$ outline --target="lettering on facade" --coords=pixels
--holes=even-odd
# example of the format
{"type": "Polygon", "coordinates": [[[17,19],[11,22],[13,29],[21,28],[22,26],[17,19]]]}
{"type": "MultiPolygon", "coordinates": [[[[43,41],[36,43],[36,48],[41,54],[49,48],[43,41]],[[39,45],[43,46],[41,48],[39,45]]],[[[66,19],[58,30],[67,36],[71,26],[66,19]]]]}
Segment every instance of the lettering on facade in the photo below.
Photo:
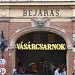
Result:
{"type": "Polygon", "coordinates": [[[41,44],[43,43],[39,44],[36,44],[32,43],[31,45],[30,41],[27,43],[22,43],[24,42],[18,43],[14,46],[19,50],[66,50],[66,44],[41,44]]]}
{"type": "Polygon", "coordinates": [[[60,13],[60,11],[58,10],[46,10],[48,9],[44,10],[39,9],[41,10],[35,10],[29,9],[31,10],[23,10],[23,16],[35,16],[33,17],[40,16],[46,16],[46,17],[50,16],[54,17],[52,16],[57,16],[57,17],[61,16],[60,13]]]}

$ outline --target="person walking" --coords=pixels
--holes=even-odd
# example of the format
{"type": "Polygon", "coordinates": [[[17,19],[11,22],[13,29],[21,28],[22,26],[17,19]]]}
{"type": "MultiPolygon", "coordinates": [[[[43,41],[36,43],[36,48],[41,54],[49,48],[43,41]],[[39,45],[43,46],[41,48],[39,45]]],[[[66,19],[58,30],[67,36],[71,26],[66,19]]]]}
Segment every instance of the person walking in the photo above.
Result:
{"type": "Polygon", "coordinates": [[[60,75],[59,71],[60,69],[60,67],[59,67],[54,71],[54,75],[60,75]]]}

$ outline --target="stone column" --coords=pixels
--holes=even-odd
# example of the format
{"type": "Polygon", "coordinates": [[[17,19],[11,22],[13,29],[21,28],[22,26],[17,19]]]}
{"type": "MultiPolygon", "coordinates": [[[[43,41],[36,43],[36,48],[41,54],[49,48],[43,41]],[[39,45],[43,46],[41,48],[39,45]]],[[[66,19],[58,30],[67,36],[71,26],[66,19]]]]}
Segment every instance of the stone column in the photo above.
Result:
{"type": "Polygon", "coordinates": [[[72,75],[73,71],[73,57],[75,56],[75,52],[74,54],[72,50],[67,50],[67,75],[72,75]]]}
{"type": "Polygon", "coordinates": [[[8,74],[6,75],[12,75],[13,70],[15,66],[15,49],[14,48],[10,48],[9,50],[8,48],[8,74]]]}

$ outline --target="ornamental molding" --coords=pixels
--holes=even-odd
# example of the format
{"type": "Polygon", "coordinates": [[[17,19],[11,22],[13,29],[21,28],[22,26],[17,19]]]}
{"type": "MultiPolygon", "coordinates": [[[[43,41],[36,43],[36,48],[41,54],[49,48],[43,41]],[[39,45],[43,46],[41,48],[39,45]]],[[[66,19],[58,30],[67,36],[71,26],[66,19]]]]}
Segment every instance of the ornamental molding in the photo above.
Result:
{"type": "Polygon", "coordinates": [[[72,5],[71,8],[74,9],[75,7],[75,5],[72,5]]]}
{"type": "Polygon", "coordinates": [[[10,7],[11,6],[0,5],[0,9],[9,9],[10,7]]]}
{"type": "Polygon", "coordinates": [[[29,9],[33,9],[37,8],[40,9],[38,8],[43,9],[66,9],[70,8],[75,7],[75,6],[73,6],[67,5],[69,6],[65,5],[39,5],[41,6],[37,5],[26,5],[20,6],[22,5],[18,6],[14,5],[16,6],[10,6],[11,10],[13,8],[26,9],[24,8],[29,9]]]}
{"type": "Polygon", "coordinates": [[[75,5],[0,5],[0,8],[6,9],[6,8],[10,9],[8,8],[13,9],[13,8],[16,9],[33,9],[37,8],[40,9],[38,8],[43,9],[64,9],[75,8],[75,5]]]}
{"type": "Polygon", "coordinates": [[[31,19],[32,25],[32,27],[36,27],[38,30],[42,30],[46,27],[50,27],[50,19],[41,19],[37,18],[39,19],[31,19]]]}

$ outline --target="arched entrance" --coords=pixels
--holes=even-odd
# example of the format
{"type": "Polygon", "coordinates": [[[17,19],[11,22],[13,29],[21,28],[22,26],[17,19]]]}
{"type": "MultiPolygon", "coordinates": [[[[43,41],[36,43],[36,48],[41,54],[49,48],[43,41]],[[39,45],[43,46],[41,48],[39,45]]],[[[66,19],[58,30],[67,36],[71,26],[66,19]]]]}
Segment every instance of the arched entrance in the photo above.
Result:
{"type": "MultiPolygon", "coordinates": [[[[62,30],[61,30],[58,28],[51,26],[53,27],[47,28],[46,27],[42,30],[41,31],[45,31],[54,33],[60,35],[65,41],[67,45],[67,49],[72,49],[72,43],[70,39],[66,33],[67,32],[65,32],[62,30]]],[[[18,38],[25,34],[27,34],[31,32],[39,31],[37,28],[29,28],[31,27],[27,28],[17,30],[17,32],[12,35],[10,43],[10,47],[13,48],[14,48],[16,42],[18,38]]]]}
{"type": "MultiPolygon", "coordinates": [[[[57,29],[59,28],[54,27],[46,28],[46,26],[43,30],[39,30],[36,28],[29,28],[31,27],[28,28],[24,29],[26,28],[22,29],[21,29],[13,35],[11,39],[10,46],[12,48],[14,48],[15,45],[18,40],[22,37],[29,34],[37,32],[43,32],[47,33],[45,32],[50,33],[53,35],[54,34],[62,38],[64,42],[65,44],[66,42],[67,47],[67,51],[66,50],[65,54],[66,55],[66,53],[68,53],[70,49],[71,51],[72,49],[72,44],[70,40],[71,39],[69,39],[67,34],[61,30],[57,29]]],[[[15,58],[16,56],[14,58],[14,53],[16,55],[16,53],[14,49],[13,60],[14,60],[13,63],[13,67],[18,65],[16,64],[15,64],[17,60],[15,60],[15,58]]],[[[65,58],[64,62],[65,60],[66,64],[69,65],[68,62],[67,63],[68,60],[68,58],[66,58],[66,56],[65,55],[65,58]],[[67,59],[67,61],[66,60],[67,59]]],[[[68,72],[68,67],[67,65],[67,74],[68,72]]],[[[46,49],[45,53],[47,51],[46,49]]],[[[56,53],[57,55],[59,54],[57,53],[56,53]]],[[[22,51],[21,53],[23,53],[22,51]]],[[[33,52],[33,51],[32,50],[32,52],[33,52]]],[[[60,50],[60,52],[61,52],[61,51],[60,50]]],[[[41,52],[40,51],[40,53],[41,53],[41,52]]],[[[50,51],[50,53],[51,53],[51,52],[50,51]]],[[[54,53],[55,53],[55,52],[54,51],[54,53]]]]}
{"type": "MultiPolygon", "coordinates": [[[[19,66],[23,64],[26,68],[28,68],[30,64],[34,62],[35,63],[39,63],[43,61],[44,62],[48,61],[47,62],[51,65],[54,65],[56,69],[60,64],[63,68],[66,64],[66,56],[67,50],[65,49],[66,50],[61,49],[63,50],[58,49],[60,50],[55,49],[57,50],[46,50],[48,49],[44,50],[40,49],[42,50],[33,50],[35,49],[31,50],[26,50],[18,49],[20,50],[16,49],[16,66],[19,66]]],[[[50,44],[48,43],[53,44],[65,44],[66,46],[66,43],[64,39],[59,35],[51,32],[45,31],[33,31],[35,32],[31,32],[23,35],[19,38],[17,39],[16,43],[21,43],[19,42],[28,43],[29,42],[35,44],[50,44]]]]}

